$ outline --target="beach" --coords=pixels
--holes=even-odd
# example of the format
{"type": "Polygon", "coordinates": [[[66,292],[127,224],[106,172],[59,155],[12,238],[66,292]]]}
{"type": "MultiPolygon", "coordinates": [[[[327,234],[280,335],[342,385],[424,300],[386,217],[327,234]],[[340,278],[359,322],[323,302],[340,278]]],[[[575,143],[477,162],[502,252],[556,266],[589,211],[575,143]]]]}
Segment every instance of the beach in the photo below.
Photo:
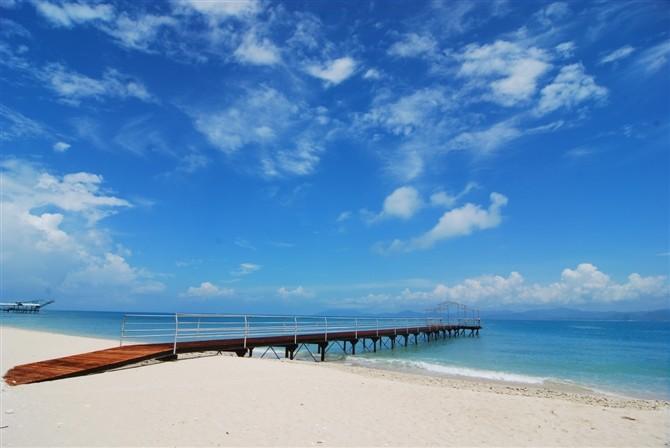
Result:
{"type": "MultiPolygon", "coordinates": [[[[543,386],[477,381],[380,370],[334,362],[321,363],[218,356],[208,356],[131,368],[125,368],[100,374],[14,387],[2,383],[2,446],[266,446],[271,445],[320,446],[666,446],[669,442],[670,408],[665,401],[637,400],[543,386]]],[[[2,374],[15,365],[114,346],[117,341],[1,327],[2,374]]]]}

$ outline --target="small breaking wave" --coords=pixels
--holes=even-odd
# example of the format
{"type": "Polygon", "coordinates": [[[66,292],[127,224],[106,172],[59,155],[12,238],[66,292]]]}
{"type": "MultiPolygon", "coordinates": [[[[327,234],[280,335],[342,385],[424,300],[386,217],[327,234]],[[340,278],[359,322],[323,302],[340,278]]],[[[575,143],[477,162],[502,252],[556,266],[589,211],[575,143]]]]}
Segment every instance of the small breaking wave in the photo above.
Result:
{"type": "Polygon", "coordinates": [[[513,383],[534,384],[542,384],[550,378],[537,377],[500,371],[487,370],[444,365],[420,361],[394,360],[361,358],[354,359],[349,357],[347,361],[355,365],[384,368],[407,371],[416,370],[443,375],[464,377],[513,383]]]}

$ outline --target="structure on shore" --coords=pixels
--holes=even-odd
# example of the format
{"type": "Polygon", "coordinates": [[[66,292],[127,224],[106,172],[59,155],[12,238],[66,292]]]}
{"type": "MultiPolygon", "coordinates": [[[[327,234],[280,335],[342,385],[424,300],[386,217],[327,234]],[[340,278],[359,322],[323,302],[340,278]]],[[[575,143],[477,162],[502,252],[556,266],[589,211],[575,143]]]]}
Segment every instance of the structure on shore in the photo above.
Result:
{"type": "Polygon", "coordinates": [[[22,301],[0,303],[0,310],[3,312],[28,313],[36,313],[40,311],[44,307],[54,302],[54,300],[47,300],[49,301],[29,302],[20,302],[22,301]]]}
{"type": "Polygon", "coordinates": [[[458,317],[449,319],[441,317],[417,318],[331,317],[209,314],[133,314],[125,315],[122,321],[119,347],[18,366],[9,370],[4,377],[7,384],[16,385],[89,374],[149,360],[176,360],[181,353],[232,352],[240,356],[252,356],[254,349],[264,348],[261,358],[270,353],[279,358],[276,348],[283,349],[285,358],[293,359],[301,352],[309,359],[325,361],[327,353],[336,347],[344,354],[356,355],[356,350],[374,352],[385,347],[389,349],[465,335],[478,336],[482,325],[479,318],[458,317]]]}

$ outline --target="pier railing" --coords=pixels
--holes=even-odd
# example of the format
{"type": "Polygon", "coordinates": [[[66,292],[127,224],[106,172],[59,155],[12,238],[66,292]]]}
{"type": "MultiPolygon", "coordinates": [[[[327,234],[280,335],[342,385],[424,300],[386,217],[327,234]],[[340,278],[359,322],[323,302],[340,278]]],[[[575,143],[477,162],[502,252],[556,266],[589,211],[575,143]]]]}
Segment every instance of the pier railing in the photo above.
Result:
{"type": "Polygon", "coordinates": [[[409,318],[338,317],[324,316],[235,315],[229,314],[196,314],[179,313],[175,314],[126,314],[122,320],[120,335],[120,345],[126,343],[171,342],[176,346],[180,342],[208,340],[242,339],[275,336],[293,336],[297,340],[297,336],[313,334],[324,334],[327,340],[328,334],[352,332],[357,336],[359,332],[366,332],[393,329],[405,329],[410,330],[422,328],[447,325],[462,326],[479,326],[481,320],[465,318],[447,320],[441,317],[409,318]]]}

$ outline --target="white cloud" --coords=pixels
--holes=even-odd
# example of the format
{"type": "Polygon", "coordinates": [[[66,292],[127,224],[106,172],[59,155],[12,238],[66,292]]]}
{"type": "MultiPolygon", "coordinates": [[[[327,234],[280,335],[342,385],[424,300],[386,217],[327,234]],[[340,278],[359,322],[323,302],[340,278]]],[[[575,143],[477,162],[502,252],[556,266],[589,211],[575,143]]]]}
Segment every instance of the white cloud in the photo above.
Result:
{"type": "Polygon", "coordinates": [[[513,123],[508,121],[498,123],[487,129],[479,131],[466,131],[459,134],[449,142],[449,147],[457,150],[468,149],[477,153],[484,154],[492,152],[502,146],[522,136],[523,132],[516,127],[513,123]]]}
{"type": "Polygon", "coordinates": [[[399,57],[417,57],[426,54],[430,54],[434,52],[437,45],[434,39],[429,35],[419,35],[415,33],[410,33],[403,35],[402,39],[394,43],[388,50],[388,54],[399,57]]]}
{"type": "Polygon", "coordinates": [[[26,138],[48,134],[46,127],[40,123],[12,109],[0,104],[0,141],[10,141],[19,138],[26,138]]]}
{"type": "Polygon", "coordinates": [[[383,206],[382,215],[384,217],[394,217],[404,219],[410,219],[417,211],[421,209],[423,202],[418,192],[414,187],[404,186],[398,188],[385,198],[383,206]]]}
{"type": "Polygon", "coordinates": [[[661,298],[670,296],[670,289],[665,276],[643,277],[636,273],[630,274],[626,282],[620,283],[615,281],[591,263],[581,263],[574,269],[567,268],[563,270],[559,281],[546,284],[528,284],[519,272],[511,272],[507,277],[498,275],[488,275],[467,279],[455,285],[438,284],[432,291],[418,291],[404,290],[401,295],[403,299],[432,301],[443,300],[456,300],[474,304],[483,304],[489,306],[496,306],[514,304],[551,304],[556,305],[579,304],[590,302],[610,303],[626,300],[635,300],[649,298],[661,298]]]}
{"type": "Polygon", "coordinates": [[[195,127],[215,146],[231,157],[245,148],[244,156],[255,156],[258,162],[257,172],[266,177],[306,176],[315,171],[324,150],[323,142],[328,139],[328,134],[337,128],[327,119],[327,111],[322,108],[310,109],[304,103],[291,101],[285,95],[274,89],[262,86],[250,90],[223,109],[216,111],[201,111],[194,114],[195,127]]]}
{"type": "Polygon", "coordinates": [[[261,5],[259,1],[255,0],[172,0],[177,12],[196,12],[214,20],[221,20],[229,18],[239,18],[252,17],[262,10],[261,5]]]}
{"type": "Polygon", "coordinates": [[[408,241],[396,240],[387,245],[378,244],[376,248],[380,253],[399,252],[405,252],[429,249],[439,242],[448,239],[469,235],[476,231],[488,229],[497,227],[502,221],[501,210],[507,204],[508,200],[504,195],[495,192],[490,195],[491,203],[487,209],[480,208],[481,206],[469,203],[457,208],[445,212],[436,225],[429,231],[408,241]]]}
{"type": "Polygon", "coordinates": [[[84,300],[101,297],[125,299],[128,295],[154,293],[163,289],[164,285],[156,280],[150,272],[130,265],[127,259],[128,251],[119,249],[106,229],[99,226],[100,221],[111,214],[131,206],[128,201],[105,192],[102,188],[103,177],[95,174],[82,172],[63,175],[55,175],[31,163],[11,158],[0,163],[3,186],[0,198],[3,215],[3,248],[0,258],[5,268],[5,290],[9,295],[26,296],[58,295],[65,297],[79,296],[84,300]]]}
{"type": "Polygon", "coordinates": [[[281,59],[279,50],[268,38],[261,38],[252,30],[245,35],[241,43],[234,53],[235,57],[241,62],[256,65],[273,65],[279,63],[281,59]]]}
{"type": "Polygon", "coordinates": [[[37,0],[32,3],[40,14],[53,24],[57,26],[68,27],[68,28],[78,24],[95,21],[108,21],[113,19],[114,15],[114,10],[112,6],[104,3],[96,4],[73,2],[66,2],[57,4],[46,1],[37,0]]]}
{"type": "Polygon", "coordinates": [[[611,52],[604,56],[600,59],[599,64],[605,64],[614,62],[625,58],[631,55],[635,50],[635,48],[629,45],[626,45],[611,52]]]}
{"type": "Polygon", "coordinates": [[[561,57],[565,59],[569,58],[573,56],[576,49],[576,44],[572,41],[568,41],[560,44],[556,45],[555,50],[557,54],[561,57]]]}
{"type": "Polygon", "coordinates": [[[484,45],[471,44],[465,47],[464,51],[456,57],[462,62],[458,72],[458,77],[472,79],[486,86],[489,92],[483,98],[505,106],[512,106],[530,99],[536,91],[539,78],[552,67],[549,63],[547,54],[542,50],[534,47],[528,48],[516,43],[499,40],[492,44],[484,45]]]}
{"type": "Polygon", "coordinates": [[[310,75],[323,80],[329,83],[337,85],[351,76],[355,72],[356,66],[356,61],[350,57],[343,57],[325,62],[323,65],[309,65],[306,70],[310,75]]]}
{"type": "Polygon", "coordinates": [[[396,218],[406,220],[410,218],[423,207],[424,203],[419,193],[414,187],[408,186],[404,186],[396,189],[385,198],[382,209],[379,213],[374,213],[366,209],[360,211],[361,218],[369,225],[384,219],[396,218]]]}
{"type": "Polygon", "coordinates": [[[259,270],[263,267],[256,264],[245,262],[247,263],[241,263],[237,269],[231,272],[231,275],[238,276],[242,276],[251,274],[259,270]]]}
{"type": "Polygon", "coordinates": [[[43,80],[47,82],[49,87],[65,101],[77,105],[81,99],[88,98],[101,99],[106,97],[135,98],[144,101],[151,101],[152,97],[142,83],[113,69],[106,70],[101,79],[95,79],[75,72],[69,71],[62,64],[54,63],[46,66],[39,76],[43,80]]]}
{"type": "Polygon", "coordinates": [[[665,66],[670,59],[670,40],[667,40],[642,52],[636,61],[637,66],[641,68],[646,74],[653,74],[665,66]]]}
{"type": "Polygon", "coordinates": [[[62,153],[66,152],[71,146],[70,144],[61,141],[57,142],[53,145],[53,150],[57,152],[62,153]]]}
{"type": "Polygon", "coordinates": [[[399,97],[383,94],[374,99],[372,109],[362,117],[364,122],[382,126],[393,134],[406,136],[431,123],[436,115],[446,112],[451,106],[448,98],[443,89],[435,87],[418,90],[410,94],[399,97]]]}
{"type": "Polygon", "coordinates": [[[571,11],[569,5],[565,2],[555,2],[548,5],[537,12],[535,16],[543,26],[552,26],[554,22],[560,21],[570,15],[571,11]]]}
{"type": "Polygon", "coordinates": [[[283,287],[278,288],[277,293],[280,297],[285,298],[291,298],[295,297],[302,298],[309,298],[314,296],[314,293],[305,289],[303,286],[299,286],[293,289],[281,286],[283,287]]]}
{"type": "Polygon", "coordinates": [[[138,50],[148,51],[151,44],[156,41],[161,30],[167,27],[175,27],[178,23],[174,17],[149,14],[133,17],[123,12],[112,22],[100,28],[111,36],[116,39],[118,43],[127,48],[138,50]]]}
{"type": "Polygon", "coordinates": [[[122,255],[107,252],[103,257],[94,257],[88,260],[87,266],[80,270],[68,273],[63,283],[64,289],[74,291],[90,288],[100,289],[111,288],[123,290],[129,289],[130,294],[153,294],[162,292],[165,288],[164,284],[151,278],[143,270],[132,267],[122,255]]]}
{"type": "Polygon", "coordinates": [[[183,297],[206,298],[225,297],[229,297],[234,294],[234,290],[230,288],[223,288],[216,285],[210,282],[203,282],[197,287],[193,286],[189,287],[185,292],[180,295],[183,297]]]}
{"type": "Polygon", "coordinates": [[[228,107],[218,112],[204,112],[197,115],[195,122],[196,128],[206,136],[210,142],[226,153],[231,154],[249,144],[267,144],[277,140],[284,131],[288,129],[301,111],[299,106],[293,103],[281,93],[274,89],[265,86],[249,91],[228,107]]]}
{"type": "Polygon", "coordinates": [[[336,218],[336,222],[343,222],[349,220],[352,216],[352,212],[350,211],[344,211],[339,214],[337,220],[336,218]]]}
{"type": "Polygon", "coordinates": [[[369,68],[363,75],[363,79],[368,79],[377,80],[382,78],[382,75],[380,71],[374,68],[369,68]]]}
{"type": "Polygon", "coordinates": [[[561,108],[572,108],[583,102],[591,100],[596,101],[606,98],[608,93],[607,89],[596,84],[593,77],[585,73],[584,68],[582,64],[573,64],[562,67],[559,73],[551,83],[542,89],[540,99],[536,109],[538,114],[545,114],[561,108]]]}
{"type": "Polygon", "coordinates": [[[454,207],[459,200],[473,190],[479,188],[478,184],[474,182],[469,182],[462,191],[455,195],[452,195],[448,193],[443,191],[439,191],[434,193],[430,196],[430,204],[434,206],[450,208],[454,207]]]}

